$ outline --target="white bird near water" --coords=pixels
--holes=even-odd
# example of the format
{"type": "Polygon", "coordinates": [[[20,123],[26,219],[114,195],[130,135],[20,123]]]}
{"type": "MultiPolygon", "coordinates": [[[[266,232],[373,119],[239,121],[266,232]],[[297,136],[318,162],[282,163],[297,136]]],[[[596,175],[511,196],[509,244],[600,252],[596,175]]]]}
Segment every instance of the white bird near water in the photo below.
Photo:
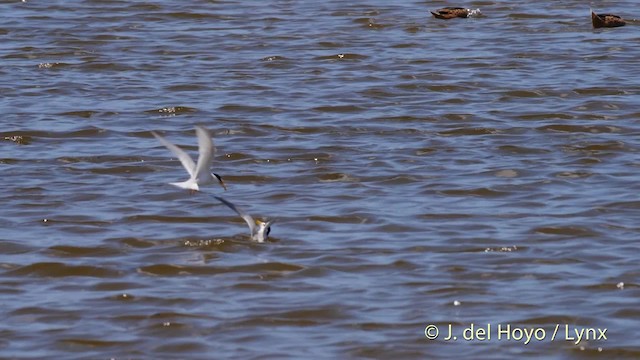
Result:
{"type": "Polygon", "coordinates": [[[265,222],[258,220],[254,220],[253,217],[238,208],[237,206],[221,197],[213,196],[218,200],[233,210],[239,215],[243,218],[248,225],[250,229],[251,235],[251,239],[259,243],[263,243],[267,240],[270,233],[270,229],[271,225],[276,221],[274,220],[269,220],[265,222]]]}
{"type": "Polygon", "coordinates": [[[180,188],[195,191],[199,191],[201,186],[211,184],[215,178],[226,191],[226,186],[221,177],[217,174],[210,172],[212,160],[215,154],[215,148],[213,144],[209,130],[201,126],[196,126],[195,128],[198,141],[199,153],[197,165],[186,152],[168,141],[154,131],[150,132],[166,147],[177,157],[190,176],[188,180],[181,182],[175,182],[170,184],[180,188]]]}

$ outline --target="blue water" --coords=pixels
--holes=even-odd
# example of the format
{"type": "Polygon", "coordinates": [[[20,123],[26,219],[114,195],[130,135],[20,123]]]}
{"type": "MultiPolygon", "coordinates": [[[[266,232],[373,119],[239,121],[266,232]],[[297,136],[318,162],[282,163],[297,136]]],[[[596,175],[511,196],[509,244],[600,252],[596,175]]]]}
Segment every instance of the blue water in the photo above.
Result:
{"type": "Polygon", "coordinates": [[[445,21],[432,18],[428,11],[446,5],[439,2],[364,1],[353,5],[342,2],[79,1],[28,1],[2,3],[0,89],[0,180],[0,292],[2,296],[0,351],[1,358],[386,358],[550,358],[638,358],[638,237],[640,124],[638,38],[633,1],[591,4],[595,11],[619,14],[628,20],[627,27],[593,30],[587,4],[578,1],[473,3],[485,16],[445,21]],[[194,127],[197,123],[211,129],[217,150],[212,170],[224,176],[228,192],[214,185],[195,195],[167,184],[188,178],[178,160],[150,134],[155,130],[195,156],[197,149],[194,127]],[[276,218],[269,243],[251,243],[245,221],[213,198],[213,194],[227,198],[257,218],[276,218]],[[541,339],[530,340],[499,337],[498,326],[535,332],[541,339]],[[426,326],[438,327],[438,339],[426,339],[426,326]],[[468,330],[471,326],[489,329],[490,338],[468,330]],[[595,335],[577,342],[573,329],[595,335]],[[450,325],[457,340],[445,340],[450,325]]]}

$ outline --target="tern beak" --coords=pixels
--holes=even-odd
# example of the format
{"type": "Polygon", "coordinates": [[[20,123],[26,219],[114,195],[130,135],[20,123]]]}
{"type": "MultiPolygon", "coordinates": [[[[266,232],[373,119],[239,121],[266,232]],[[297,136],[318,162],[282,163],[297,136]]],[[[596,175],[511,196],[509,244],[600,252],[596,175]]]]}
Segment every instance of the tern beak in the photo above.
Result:
{"type": "Polygon", "coordinates": [[[222,177],[217,174],[214,173],[213,175],[214,175],[219,182],[219,183],[223,188],[226,192],[227,188],[223,180],[222,181],[222,177]]]}

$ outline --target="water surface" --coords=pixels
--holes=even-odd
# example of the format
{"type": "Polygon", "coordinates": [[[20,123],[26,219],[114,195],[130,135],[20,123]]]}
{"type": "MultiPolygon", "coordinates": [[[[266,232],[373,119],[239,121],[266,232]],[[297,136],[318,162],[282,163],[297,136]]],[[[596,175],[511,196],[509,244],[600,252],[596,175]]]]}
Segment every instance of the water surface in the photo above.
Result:
{"type": "Polygon", "coordinates": [[[603,5],[580,2],[474,2],[486,16],[472,19],[436,20],[427,12],[447,4],[434,1],[297,2],[293,1],[34,1],[2,3],[0,89],[0,180],[0,291],[2,295],[0,355],[4,358],[373,358],[529,358],[533,359],[638,358],[639,234],[640,70],[637,23],[614,29],[591,29],[588,7],[634,19],[635,1],[614,1],[603,5]],[[166,184],[187,179],[181,165],[149,132],[158,131],[196,156],[195,123],[211,128],[217,148],[214,170],[225,178],[229,191],[213,186],[195,196],[166,184]],[[277,218],[270,243],[251,243],[245,222],[210,196],[222,195],[257,217],[277,218]],[[566,341],[563,331],[551,342],[554,327],[605,330],[607,339],[566,341]],[[531,341],[497,338],[497,325],[545,331],[545,339],[531,341]],[[462,340],[462,331],[471,325],[492,326],[492,339],[462,340]],[[426,340],[424,328],[432,323],[441,330],[437,340],[426,340]],[[450,324],[460,339],[443,340],[450,324]]]}

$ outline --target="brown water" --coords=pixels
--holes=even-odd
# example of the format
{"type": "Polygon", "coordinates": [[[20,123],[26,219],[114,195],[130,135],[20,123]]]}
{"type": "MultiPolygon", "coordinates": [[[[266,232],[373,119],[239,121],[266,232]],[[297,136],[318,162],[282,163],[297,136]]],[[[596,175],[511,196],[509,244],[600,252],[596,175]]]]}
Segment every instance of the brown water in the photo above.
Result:
{"type": "Polygon", "coordinates": [[[487,16],[473,19],[435,20],[427,12],[447,4],[433,1],[239,1],[25,1],[0,3],[0,60],[0,152],[0,300],[0,358],[153,358],[334,359],[521,358],[539,359],[639,358],[640,297],[639,244],[640,56],[638,26],[592,30],[588,8],[632,18],[639,15],[634,1],[598,3],[544,1],[474,2],[487,16]],[[276,218],[270,243],[251,243],[244,221],[210,196],[223,193],[217,186],[195,196],[166,184],[187,179],[181,165],[149,132],[158,131],[193,154],[197,151],[193,127],[201,123],[212,130],[218,150],[213,169],[224,177],[230,189],[222,195],[257,216],[276,218]],[[425,338],[426,325],[436,325],[441,332],[435,341],[425,338]],[[462,331],[471,326],[489,328],[489,337],[462,331]],[[589,339],[570,340],[579,329],[594,329],[589,339]],[[519,338],[516,328],[535,332],[540,339],[519,338]],[[445,340],[450,324],[458,340],[445,340]],[[510,325],[510,338],[497,331],[510,325]]]}

